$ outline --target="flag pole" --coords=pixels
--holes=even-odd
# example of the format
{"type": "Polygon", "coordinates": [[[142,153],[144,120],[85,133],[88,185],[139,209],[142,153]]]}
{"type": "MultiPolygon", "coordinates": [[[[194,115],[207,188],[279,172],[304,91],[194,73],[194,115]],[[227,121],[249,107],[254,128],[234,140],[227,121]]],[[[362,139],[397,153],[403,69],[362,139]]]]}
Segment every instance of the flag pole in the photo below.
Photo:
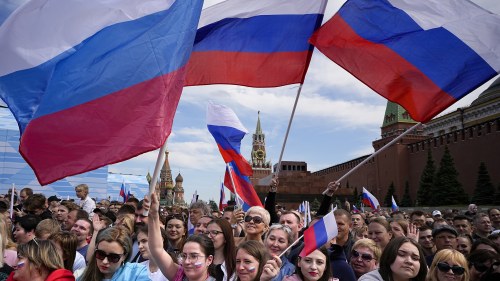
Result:
{"type": "Polygon", "coordinates": [[[13,217],[13,214],[14,200],[15,185],[16,184],[12,183],[12,188],[10,204],[10,219],[14,218],[13,217]]]}
{"type": "Polygon", "coordinates": [[[304,234],[303,234],[297,239],[282,252],[278,257],[279,258],[280,258],[295,245],[304,237],[304,234]]]}
{"type": "MultiPolygon", "coordinates": [[[[166,148],[167,146],[167,140],[165,140],[165,142],[160,149],[159,152],[156,163],[152,179],[149,185],[149,195],[151,199],[151,195],[155,192],[155,189],[158,178],[161,168],[161,166],[164,160],[166,148]]],[[[144,210],[143,213],[144,216],[148,216],[149,211],[144,210]]]]}
{"type": "Polygon", "coordinates": [[[231,168],[229,161],[227,164],[226,162],[226,166],[229,172],[230,178],[233,188],[235,195],[236,206],[237,206],[241,209],[243,208],[239,202],[238,198],[240,198],[237,192],[237,188],[235,184],[231,170],[232,166],[231,168]]]}
{"type": "MultiPolygon", "coordinates": [[[[335,181],[339,182],[346,178],[347,177],[359,168],[364,164],[373,158],[381,152],[390,146],[398,141],[410,132],[414,130],[420,125],[423,123],[419,122],[413,126],[409,129],[404,132],[375,152],[369,156],[350,170],[348,172],[338,179],[335,181]]],[[[321,194],[325,195],[328,191],[328,189],[327,189],[321,194]]]]}
{"type": "Polygon", "coordinates": [[[291,126],[295,112],[297,105],[301,92],[303,84],[302,82],[299,86],[294,104],[291,114],[283,143],[280,154],[276,171],[275,170],[275,175],[279,175],[279,171],[280,173],[282,159],[286,145],[287,140],[291,126]]]}

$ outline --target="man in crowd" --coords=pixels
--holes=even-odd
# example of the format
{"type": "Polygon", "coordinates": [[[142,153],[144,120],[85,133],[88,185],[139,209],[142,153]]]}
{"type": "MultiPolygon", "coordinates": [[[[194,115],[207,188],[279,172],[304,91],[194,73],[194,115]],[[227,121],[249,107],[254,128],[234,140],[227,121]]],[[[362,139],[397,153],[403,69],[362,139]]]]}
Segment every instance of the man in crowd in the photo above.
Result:
{"type": "Polygon", "coordinates": [[[148,216],[146,215],[144,215],[143,201],[141,200],[138,205],[136,210],[135,211],[135,223],[143,223],[147,225],[148,221],[148,216]]]}
{"type": "Polygon", "coordinates": [[[79,206],[89,214],[92,214],[93,210],[96,208],[96,204],[94,200],[88,195],[89,193],[89,189],[88,185],[84,184],[80,184],[75,187],[76,196],[80,199],[79,206]]]}
{"type": "Polygon", "coordinates": [[[93,231],[93,229],[92,222],[87,218],[83,218],[76,220],[76,221],[71,229],[71,232],[75,234],[77,238],[78,245],[77,246],[77,252],[79,252],[82,256],[86,257],[87,251],[89,246],[88,242],[90,241],[93,231]]]}
{"type": "Polygon", "coordinates": [[[430,256],[434,254],[435,252],[435,247],[432,234],[432,228],[426,225],[423,226],[419,228],[419,233],[418,242],[421,246],[423,250],[425,256],[430,256]]]}
{"type": "Polygon", "coordinates": [[[350,213],[342,209],[338,209],[334,211],[334,214],[338,229],[338,235],[336,238],[336,243],[342,247],[347,258],[349,258],[351,253],[352,246],[354,242],[351,235],[352,223],[352,218],[350,213]]]}
{"type": "Polygon", "coordinates": [[[86,218],[87,219],[89,218],[89,214],[85,211],[81,209],[77,209],[69,212],[66,220],[64,223],[64,230],[71,231],[72,228],[75,223],[78,219],[82,219],[86,218]]]}
{"type": "MultiPolygon", "coordinates": [[[[432,232],[433,239],[436,247],[436,253],[444,249],[456,249],[458,233],[453,226],[445,225],[440,228],[434,229],[432,232]]],[[[430,266],[435,255],[436,254],[426,257],[427,264],[430,266]]]]}
{"type": "Polygon", "coordinates": [[[351,215],[352,225],[353,230],[356,229],[363,227],[365,224],[364,220],[361,214],[359,213],[355,213],[351,215]]]}
{"type": "Polygon", "coordinates": [[[492,224],[492,228],[495,230],[500,230],[500,210],[497,208],[490,208],[488,211],[488,213],[490,220],[492,224]]]}
{"type": "Polygon", "coordinates": [[[23,204],[23,212],[28,214],[32,214],[35,215],[40,218],[40,220],[46,219],[50,219],[52,218],[52,214],[47,208],[47,204],[46,197],[42,194],[36,193],[38,194],[33,194],[26,199],[23,204]]]}
{"type": "MultiPolygon", "coordinates": [[[[293,241],[295,242],[299,237],[300,232],[304,226],[304,222],[301,215],[296,211],[284,211],[280,217],[279,223],[288,226],[292,231],[293,241]]],[[[298,241],[291,249],[287,257],[292,263],[296,261],[304,245],[303,241],[298,241]]]]}
{"type": "Polygon", "coordinates": [[[468,218],[464,215],[456,215],[453,219],[453,225],[456,230],[457,230],[458,234],[465,234],[472,235],[472,227],[470,222],[468,218]]]}
{"type": "Polygon", "coordinates": [[[189,218],[192,225],[195,226],[200,218],[203,216],[209,215],[210,213],[210,209],[208,205],[202,200],[201,200],[191,203],[191,204],[189,208],[189,218]]]}
{"type": "Polygon", "coordinates": [[[477,213],[478,208],[476,204],[470,204],[468,207],[468,211],[465,212],[465,215],[472,219],[477,213]]]}
{"type": "Polygon", "coordinates": [[[425,213],[419,210],[415,210],[417,211],[413,211],[410,215],[410,220],[416,227],[420,227],[424,225],[426,221],[425,213]]]}
{"type": "Polygon", "coordinates": [[[491,233],[492,229],[492,225],[489,216],[485,213],[478,213],[474,218],[473,222],[474,224],[474,230],[472,234],[473,239],[475,240],[481,238],[487,238],[490,233],[491,233]]]}

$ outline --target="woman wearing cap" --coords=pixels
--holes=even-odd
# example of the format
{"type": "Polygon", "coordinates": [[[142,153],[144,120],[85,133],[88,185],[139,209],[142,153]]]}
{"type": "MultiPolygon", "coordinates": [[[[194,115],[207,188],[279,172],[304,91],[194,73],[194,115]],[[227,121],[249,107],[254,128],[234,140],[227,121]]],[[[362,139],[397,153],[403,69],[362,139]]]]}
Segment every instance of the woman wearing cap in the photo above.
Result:
{"type": "Polygon", "coordinates": [[[447,249],[443,249],[436,254],[432,263],[429,269],[429,272],[427,276],[427,281],[446,281],[450,280],[463,281],[469,281],[469,271],[467,261],[463,254],[455,250],[447,249]]]}
{"type": "Polygon", "coordinates": [[[389,242],[384,250],[380,259],[380,266],[378,270],[374,270],[363,275],[357,280],[362,281],[384,281],[388,280],[409,281],[424,281],[427,274],[427,268],[423,252],[419,244],[412,239],[405,237],[398,237],[389,242]]]}

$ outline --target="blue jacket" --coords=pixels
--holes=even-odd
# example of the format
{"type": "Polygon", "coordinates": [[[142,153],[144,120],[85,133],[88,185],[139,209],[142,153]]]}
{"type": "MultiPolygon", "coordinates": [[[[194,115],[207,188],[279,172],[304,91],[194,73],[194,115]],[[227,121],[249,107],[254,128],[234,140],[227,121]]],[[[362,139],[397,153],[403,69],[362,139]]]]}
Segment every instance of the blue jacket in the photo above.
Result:
{"type": "Polygon", "coordinates": [[[295,271],[295,267],[286,257],[282,256],[281,261],[282,259],[282,265],[279,272],[277,276],[270,281],[279,281],[283,280],[285,276],[290,275],[292,275],[295,271]]]}
{"type": "MultiPolygon", "coordinates": [[[[110,281],[150,281],[147,268],[142,264],[134,263],[130,263],[126,262],[123,266],[119,267],[112,277],[110,281]]],[[[78,281],[85,281],[80,278],[79,277],[78,281]]]]}
{"type": "Polygon", "coordinates": [[[342,281],[355,281],[357,280],[353,271],[351,267],[347,262],[345,253],[342,246],[335,244],[328,249],[330,256],[330,261],[332,273],[333,277],[337,278],[342,281]]]}

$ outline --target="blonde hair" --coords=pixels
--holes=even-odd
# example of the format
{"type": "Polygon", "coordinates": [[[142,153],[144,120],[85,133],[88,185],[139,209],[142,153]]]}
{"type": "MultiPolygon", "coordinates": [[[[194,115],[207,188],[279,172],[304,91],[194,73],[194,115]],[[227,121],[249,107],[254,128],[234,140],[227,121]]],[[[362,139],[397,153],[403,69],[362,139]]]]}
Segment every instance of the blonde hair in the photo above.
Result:
{"type": "Polygon", "coordinates": [[[353,244],[352,249],[354,250],[358,248],[363,247],[370,249],[373,253],[375,261],[376,259],[377,265],[380,261],[380,259],[382,252],[380,248],[373,240],[369,239],[360,239],[353,244]]]}
{"type": "Polygon", "coordinates": [[[250,213],[254,213],[259,214],[262,218],[264,223],[268,228],[270,224],[270,215],[268,211],[262,207],[258,206],[253,206],[247,210],[246,215],[247,215],[250,213]]]}
{"type": "Polygon", "coordinates": [[[436,253],[436,254],[430,267],[428,272],[426,281],[438,281],[437,274],[438,271],[437,264],[442,262],[446,262],[453,263],[449,265],[457,264],[465,269],[465,271],[461,279],[463,281],[469,280],[469,270],[468,263],[464,255],[456,250],[448,249],[443,249],[436,253]]]}
{"type": "Polygon", "coordinates": [[[40,240],[35,238],[27,243],[23,244],[19,244],[17,248],[17,253],[19,257],[23,257],[29,260],[30,264],[32,265],[40,271],[44,270],[50,273],[55,270],[64,268],[63,259],[59,254],[56,247],[52,241],[48,240],[40,240]]]}
{"type": "Polygon", "coordinates": [[[36,227],[35,232],[35,236],[40,239],[46,239],[45,234],[48,237],[57,233],[61,231],[61,227],[59,223],[55,220],[51,219],[43,219],[36,227]]]}

